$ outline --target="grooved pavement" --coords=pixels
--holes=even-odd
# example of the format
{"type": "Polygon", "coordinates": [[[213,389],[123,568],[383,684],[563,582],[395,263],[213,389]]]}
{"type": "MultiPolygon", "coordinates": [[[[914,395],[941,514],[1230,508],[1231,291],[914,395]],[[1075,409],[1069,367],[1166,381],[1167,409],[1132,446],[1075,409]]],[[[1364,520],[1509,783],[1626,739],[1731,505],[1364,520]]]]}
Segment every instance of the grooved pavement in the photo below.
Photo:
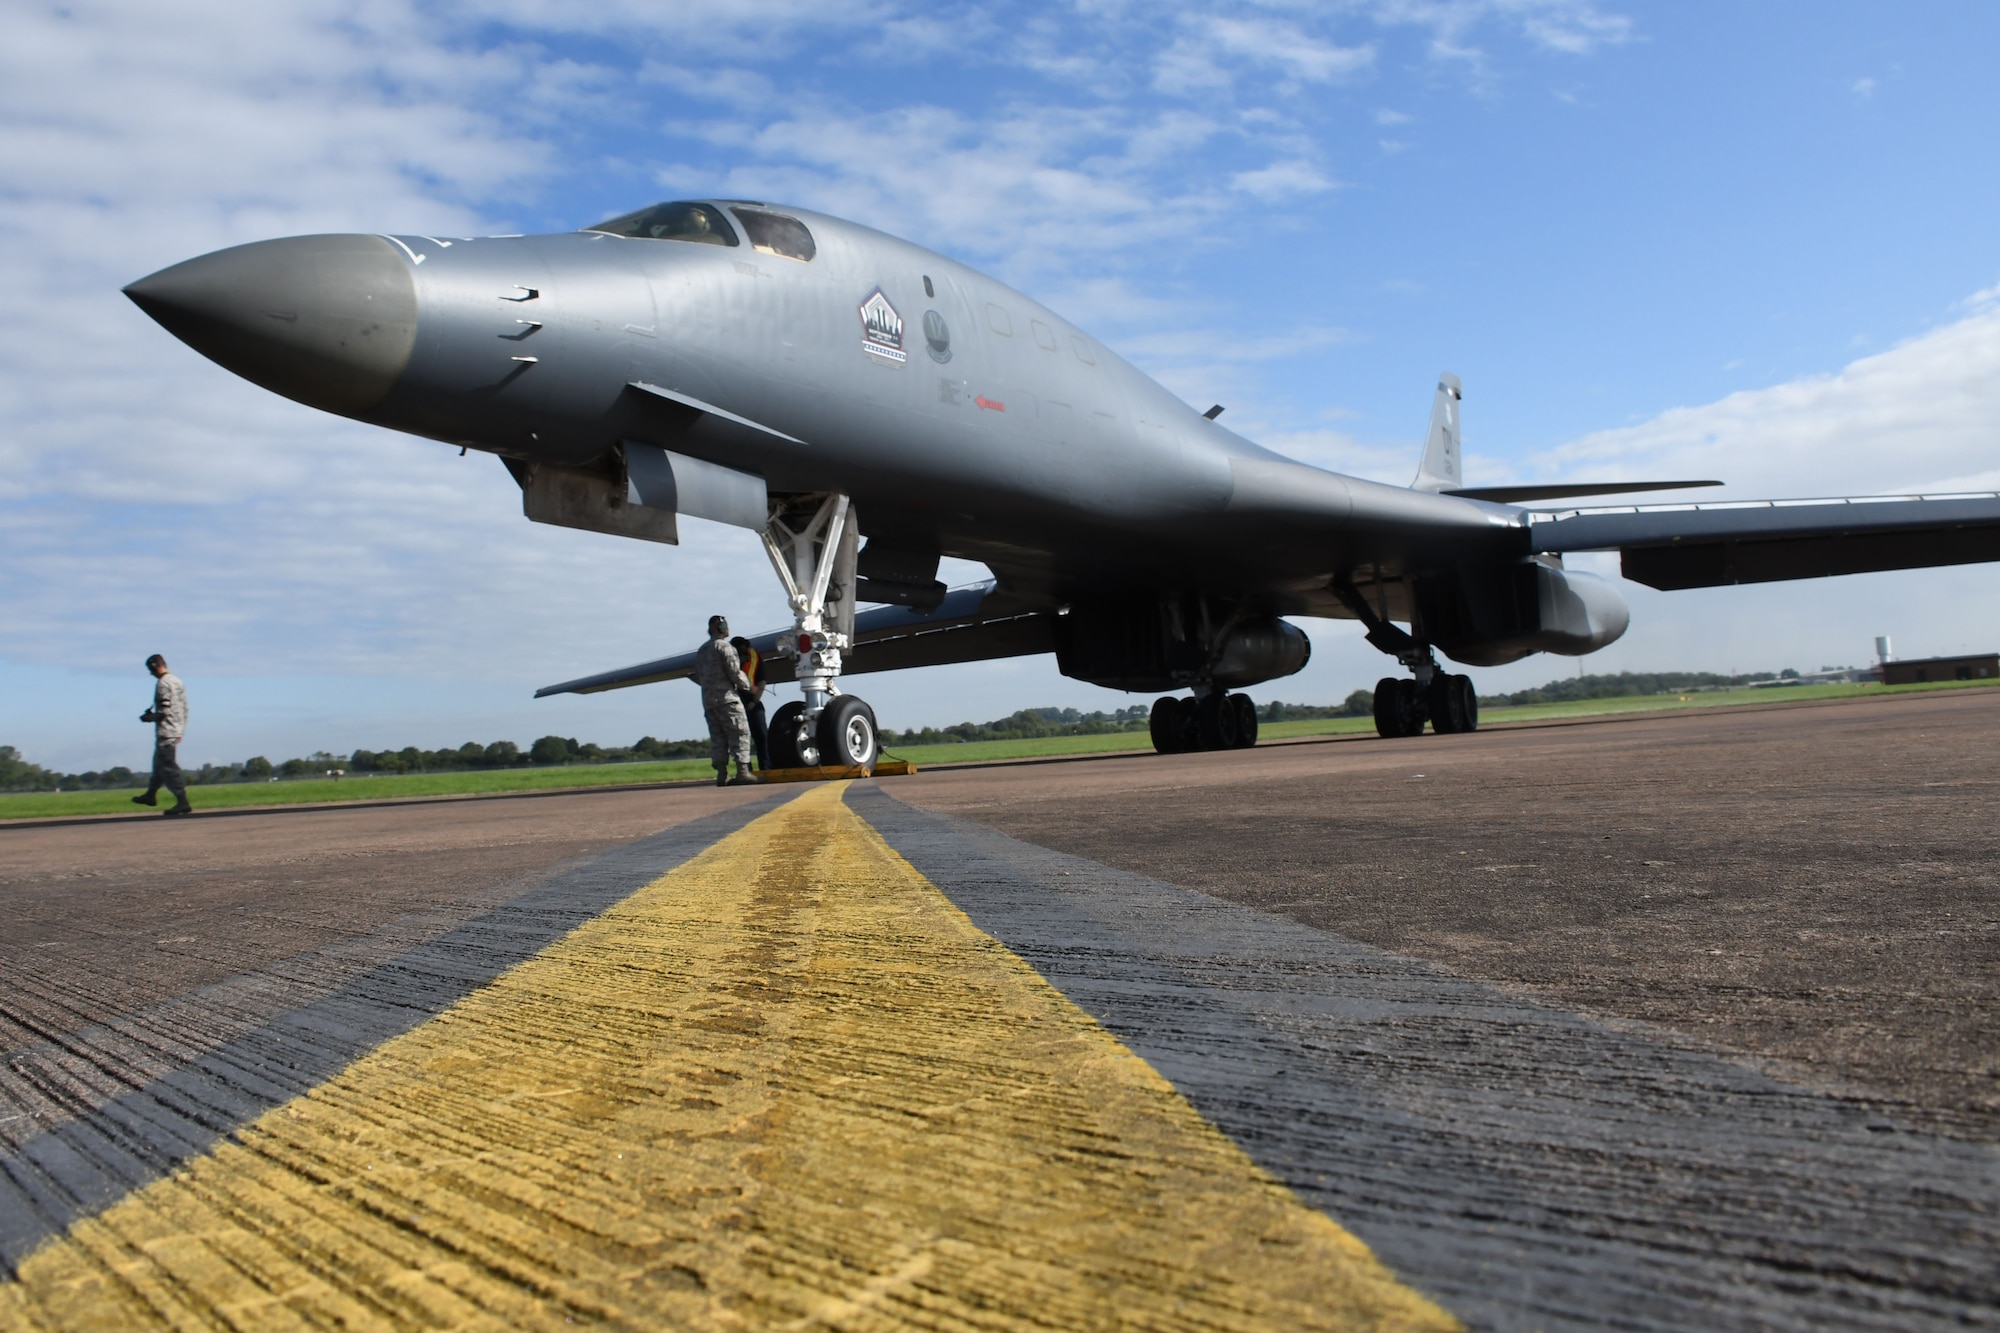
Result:
{"type": "Polygon", "coordinates": [[[2000,1150],[1909,1131],[1862,1108],[1769,1079],[1742,1066],[1511,997],[1429,965],[1184,889],[1014,840],[863,787],[849,801],[969,916],[1107,1026],[1275,1176],[1352,1229],[1393,1267],[1474,1325],[1501,1328],[1904,1328],[2000,1325],[2000,1150]]]}

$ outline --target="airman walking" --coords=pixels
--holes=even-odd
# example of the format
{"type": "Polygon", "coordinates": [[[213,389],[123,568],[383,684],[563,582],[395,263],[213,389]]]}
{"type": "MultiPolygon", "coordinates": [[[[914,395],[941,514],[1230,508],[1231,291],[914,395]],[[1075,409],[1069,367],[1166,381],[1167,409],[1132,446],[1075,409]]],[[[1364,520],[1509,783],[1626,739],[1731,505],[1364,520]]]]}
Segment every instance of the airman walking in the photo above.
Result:
{"type": "Polygon", "coordinates": [[[135,803],[150,806],[157,805],[157,792],[164,787],[176,798],[176,804],[163,813],[168,816],[182,816],[191,813],[193,808],[187,797],[184,778],[177,761],[177,746],[184,736],[188,715],[187,697],[183,683],[169,671],[164,657],[156,652],[146,660],[146,668],[156,677],[155,699],[152,707],[140,715],[140,720],[155,725],[156,741],[149,785],[143,794],[132,798],[135,803]]]}

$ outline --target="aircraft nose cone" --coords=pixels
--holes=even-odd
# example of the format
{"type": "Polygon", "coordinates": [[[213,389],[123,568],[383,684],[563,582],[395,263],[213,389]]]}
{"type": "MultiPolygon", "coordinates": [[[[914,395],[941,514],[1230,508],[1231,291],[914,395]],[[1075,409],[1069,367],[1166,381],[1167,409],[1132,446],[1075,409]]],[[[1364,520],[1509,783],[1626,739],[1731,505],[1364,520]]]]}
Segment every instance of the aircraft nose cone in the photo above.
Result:
{"type": "Polygon", "coordinates": [[[360,415],[380,404],[401,377],[415,344],[418,307],[412,267],[389,240],[369,235],[317,235],[258,242],[217,251],[164,269],[124,287],[125,294],[167,330],[210,359],[254,383],[305,404],[343,415],[360,415]]]}

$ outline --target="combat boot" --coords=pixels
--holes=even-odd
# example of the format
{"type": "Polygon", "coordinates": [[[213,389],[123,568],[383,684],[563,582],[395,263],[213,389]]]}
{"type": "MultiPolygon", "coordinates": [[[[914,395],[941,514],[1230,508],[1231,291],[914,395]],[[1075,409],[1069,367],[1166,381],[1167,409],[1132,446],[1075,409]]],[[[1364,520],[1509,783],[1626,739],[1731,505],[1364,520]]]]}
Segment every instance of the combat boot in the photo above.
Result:
{"type": "Polygon", "coordinates": [[[716,775],[716,780],[715,785],[721,787],[729,785],[728,775],[726,769],[718,769],[716,775]]]}
{"type": "Polygon", "coordinates": [[[151,789],[144,793],[131,798],[133,803],[148,806],[157,806],[157,796],[151,789]]]}
{"type": "Polygon", "coordinates": [[[194,808],[184,795],[176,805],[163,812],[163,817],[185,816],[194,813],[194,808]]]}

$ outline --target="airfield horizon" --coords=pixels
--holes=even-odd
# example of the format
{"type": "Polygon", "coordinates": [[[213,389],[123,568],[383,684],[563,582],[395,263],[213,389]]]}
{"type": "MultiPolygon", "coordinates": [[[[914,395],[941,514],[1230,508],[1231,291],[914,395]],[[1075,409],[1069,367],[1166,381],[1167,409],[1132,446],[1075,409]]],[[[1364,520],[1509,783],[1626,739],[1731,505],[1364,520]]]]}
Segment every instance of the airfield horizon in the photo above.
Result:
{"type": "MultiPolygon", "coordinates": [[[[396,804],[541,795],[598,789],[619,791],[708,784],[713,771],[706,760],[668,760],[506,769],[211,784],[193,788],[198,814],[249,813],[256,810],[396,804]]],[[[1640,696],[1620,696],[1498,708],[1481,713],[1481,730],[1615,720],[1620,717],[1716,708],[1776,708],[1855,702],[1996,686],[2000,681],[1951,681],[1892,686],[1871,683],[1759,687],[1640,696]]],[[[1145,732],[1119,732],[1012,740],[885,747],[883,757],[909,760],[926,770],[1151,755],[1150,740],[1145,732]]],[[[133,808],[129,788],[0,794],[0,828],[21,826],[22,822],[158,819],[155,811],[133,808]]],[[[1267,723],[1260,730],[1260,745],[1376,739],[1372,719],[1337,717],[1267,723]]]]}

